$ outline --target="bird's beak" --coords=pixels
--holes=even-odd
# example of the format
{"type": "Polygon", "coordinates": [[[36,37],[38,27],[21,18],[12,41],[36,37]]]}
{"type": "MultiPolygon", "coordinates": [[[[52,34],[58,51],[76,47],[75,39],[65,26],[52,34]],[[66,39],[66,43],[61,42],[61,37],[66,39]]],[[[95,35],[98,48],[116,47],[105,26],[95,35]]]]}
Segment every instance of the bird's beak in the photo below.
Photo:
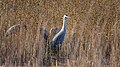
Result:
{"type": "Polygon", "coordinates": [[[67,16],[67,18],[72,18],[68,16],[67,16]]]}

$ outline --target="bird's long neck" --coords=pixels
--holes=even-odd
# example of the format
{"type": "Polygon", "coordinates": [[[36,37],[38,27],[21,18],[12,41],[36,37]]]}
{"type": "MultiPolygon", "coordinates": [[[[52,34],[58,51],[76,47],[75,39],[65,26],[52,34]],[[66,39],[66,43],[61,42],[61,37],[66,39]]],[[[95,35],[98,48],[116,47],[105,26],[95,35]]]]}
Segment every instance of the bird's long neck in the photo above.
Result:
{"type": "Polygon", "coordinates": [[[63,18],[63,25],[61,30],[67,31],[66,30],[66,18],[63,18]]]}

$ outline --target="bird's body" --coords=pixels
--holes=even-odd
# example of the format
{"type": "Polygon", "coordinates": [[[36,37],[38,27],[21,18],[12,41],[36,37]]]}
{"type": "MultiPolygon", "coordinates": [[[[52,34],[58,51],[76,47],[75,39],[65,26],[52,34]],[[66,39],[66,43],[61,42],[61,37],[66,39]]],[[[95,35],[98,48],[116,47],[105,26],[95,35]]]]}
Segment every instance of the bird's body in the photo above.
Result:
{"type": "Polygon", "coordinates": [[[61,30],[56,34],[52,40],[52,48],[55,48],[58,44],[62,44],[62,43],[64,40],[66,33],[66,18],[69,16],[64,15],[63,20],[63,25],[61,30]]]}
{"type": "Polygon", "coordinates": [[[64,39],[66,32],[65,31],[61,31],[57,34],[56,34],[52,41],[52,47],[56,47],[56,45],[61,44],[63,44],[61,43],[65,40],[64,39]]]}

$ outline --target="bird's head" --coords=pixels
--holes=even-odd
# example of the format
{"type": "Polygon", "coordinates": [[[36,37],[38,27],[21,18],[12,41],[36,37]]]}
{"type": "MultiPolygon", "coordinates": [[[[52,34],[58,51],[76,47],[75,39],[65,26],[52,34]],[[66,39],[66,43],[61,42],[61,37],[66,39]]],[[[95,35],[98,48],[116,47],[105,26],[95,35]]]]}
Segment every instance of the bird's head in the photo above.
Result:
{"type": "Polygon", "coordinates": [[[63,15],[65,16],[63,18],[67,19],[65,18],[71,18],[67,15],[63,15]]]}

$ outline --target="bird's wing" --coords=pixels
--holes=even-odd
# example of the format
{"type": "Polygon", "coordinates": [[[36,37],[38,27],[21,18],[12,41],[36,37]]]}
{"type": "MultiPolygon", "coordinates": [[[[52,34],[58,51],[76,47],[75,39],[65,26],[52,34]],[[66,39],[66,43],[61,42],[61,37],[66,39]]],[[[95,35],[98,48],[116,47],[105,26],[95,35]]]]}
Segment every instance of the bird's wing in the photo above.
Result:
{"type": "Polygon", "coordinates": [[[64,41],[65,33],[66,32],[58,32],[60,33],[56,34],[52,41],[54,43],[51,45],[55,46],[62,43],[64,41]]]}

